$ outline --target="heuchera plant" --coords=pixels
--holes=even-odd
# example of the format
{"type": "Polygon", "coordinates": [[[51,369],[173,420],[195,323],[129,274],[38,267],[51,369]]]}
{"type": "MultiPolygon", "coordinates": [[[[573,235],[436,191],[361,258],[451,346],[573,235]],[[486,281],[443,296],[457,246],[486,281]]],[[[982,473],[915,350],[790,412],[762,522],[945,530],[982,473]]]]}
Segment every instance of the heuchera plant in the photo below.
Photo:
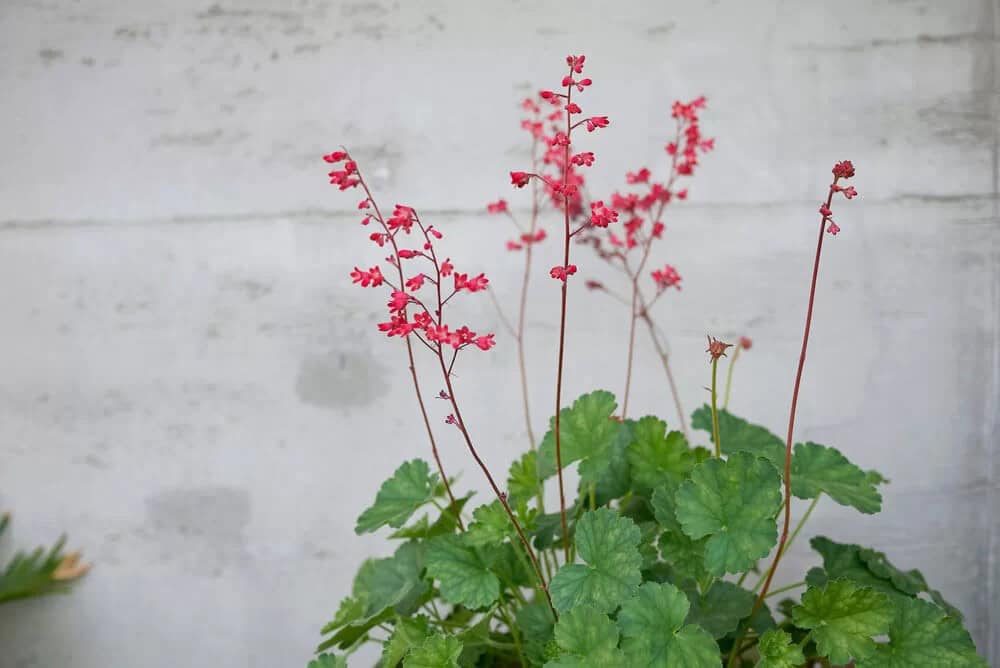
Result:
{"type": "Polygon", "coordinates": [[[442,233],[409,205],[381,208],[354,157],[345,149],[326,154],[332,185],[362,193],[357,206],[374,245],[388,254],[383,264],[355,268],[350,276],[360,287],[386,290],[388,314],[377,328],[405,346],[416,402],[434,465],[417,458],[401,464],[356,522],[358,535],[387,528],[398,545],[391,557],[365,561],[356,576],[351,594],[341,602],[310,667],[346,666],[346,656],[366,643],[379,643],[382,668],[480,666],[668,666],[716,668],[855,665],[859,668],[984,666],[958,613],[917,571],[897,568],[881,551],[816,536],[810,541],[823,563],[789,586],[771,587],[778,566],[822,497],[869,515],[880,511],[883,476],[855,465],[835,448],[810,442],[793,444],[796,406],[806,356],[824,238],[840,231],[832,212],[835,198],[854,199],[852,162],[837,162],[821,213],[805,324],[785,439],[727,411],[734,363],[752,342],[743,336],[735,346],[709,336],[710,401],[692,414],[690,424],[711,447],[694,446],[676,392],[665,341],[650,309],[683,281],[675,266],[651,261],[652,250],[664,236],[666,207],[688,195],[679,183],[695,173],[701,156],[715,147],[700,131],[705,98],[673,105],[674,134],[665,148],[670,163],[662,177],[644,166],[626,174],[626,190],[600,199],[590,197],[583,172],[597,161],[582,135],[610,126],[608,116],[585,114],[579,100],[593,81],[582,76],[585,56],[569,56],[561,85],[524,102],[532,163],[509,173],[513,187],[529,188],[528,220],[518,220],[504,199],[488,204],[488,212],[509,217],[519,232],[506,249],[523,254],[523,279],[515,317],[499,314],[517,347],[528,449],[500,479],[483,459],[464,415],[454,372],[460,352],[492,350],[496,336],[472,330],[449,309],[458,299],[492,291],[485,275],[453,263],[442,247],[442,233]],[[628,333],[623,401],[607,391],[591,391],[564,407],[562,394],[568,291],[580,272],[572,242],[622,272],[624,291],[590,280],[585,286],[621,302],[628,333]],[[560,262],[548,272],[561,294],[554,413],[542,441],[537,443],[529,408],[525,321],[534,246],[550,238],[540,222],[547,209],[559,215],[560,262]],[[678,430],[656,416],[627,416],[636,332],[641,321],[663,363],[678,430]],[[469,513],[471,494],[457,492],[440,456],[436,434],[454,428],[494,495],[469,513]],[[434,377],[418,376],[414,350],[434,359],[434,377]],[[559,508],[545,508],[545,488],[552,482],[558,491],[559,508]],[[811,502],[792,527],[791,497],[811,502]],[[718,367],[723,357],[729,361],[725,393],[718,390],[718,367]],[[575,465],[579,486],[568,491],[563,473],[575,465]],[[428,383],[440,403],[426,401],[428,383]]]}

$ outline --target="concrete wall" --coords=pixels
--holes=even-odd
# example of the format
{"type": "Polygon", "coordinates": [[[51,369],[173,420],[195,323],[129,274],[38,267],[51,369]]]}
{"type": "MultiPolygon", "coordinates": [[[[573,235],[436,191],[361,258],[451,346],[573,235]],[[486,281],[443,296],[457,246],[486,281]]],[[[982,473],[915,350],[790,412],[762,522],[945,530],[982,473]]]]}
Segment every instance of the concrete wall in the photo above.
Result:
{"type": "MultiPolygon", "coordinates": [[[[757,345],[740,362],[732,408],[780,431],[794,372],[818,205],[835,159],[854,159],[861,198],[839,206],[843,232],[826,247],[813,342],[800,404],[799,436],[839,447],[855,461],[889,475],[884,514],[866,518],[834,504],[820,504],[810,529],[880,547],[901,565],[920,568],[966,615],[981,650],[1000,662],[998,483],[998,2],[987,0],[624,2],[444,2],[4,0],[0,3],[0,344],[0,506],[15,510],[14,542],[27,547],[67,531],[96,567],[73,595],[0,609],[0,666],[302,666],[362,558],[388,549],[380,537],[354,538],[352,521],[403,456],[425,456],[400,346],[373,331],[381,301],[347,283],[350,268],[378,258],[357,226],[353,200],[328,189],[320,154],[346,142],[363,160],[385,202],[413,203],[447,232],[451,255],[487,272],[508,304],[518,289],[519,258],[499,251],[510,229],[482,215],[485,201],[511,194],[505,173],[526,163],[516,103],[527,91],[558,82],[565,53],[584,51],[594,83],[586,108],[612,116],[613,127],[585,139],[598,156],[592,183],[602,192],[642,163],[662,168],[670,101],[706,93],[711,101],[703,126],[719,143],[692,186],[691,202],[672,209],[661,257],[679,266],[686,289],[661,303],[657,316],[669,333],[686,407],[705,399],[704,335],[752,335],[757,345]]],[[[493,353],[468,355],[459,372],[470,424],[493,468],[502,470],[523,443],[512,342],[504,336],[493,353]]],[[[621,390],[625,327],[620,307],[578,290],[571,297],[568,397],[596,387],[621,390]]],[[[557,286],[538,280],[529,329],[537,429],[550,412],[557,286]]],[[[673,416],[653,352],[640,337],[635,410],[673,416]]],[[[456,435],[441,427],[445,460],[473,488],[483,488],[456,435]]],[[[470,322],[501,330],[488,299],[465,300],[470,322]]],[[[783,582],[816,561],[803,540],[786,563],[783,582]]],[[[602,276],[594,260],[581,253],[582,274],[602,276]]],[[[538,266],[552,266],[556,245],[547,245],[538,266]]]]}

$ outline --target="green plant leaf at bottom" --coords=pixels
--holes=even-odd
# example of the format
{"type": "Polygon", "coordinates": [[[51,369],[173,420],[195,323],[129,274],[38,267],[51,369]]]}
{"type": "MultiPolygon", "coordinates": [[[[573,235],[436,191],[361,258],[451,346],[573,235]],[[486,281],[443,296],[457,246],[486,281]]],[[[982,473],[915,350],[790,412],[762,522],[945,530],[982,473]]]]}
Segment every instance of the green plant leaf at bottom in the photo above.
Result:
{"type": "Polygon", "coordinates": [[[684,624],[689,610],[688,598],[672,584],[647,582],[642,585],[634,598],[623,603],[618,621],[623,637],[622,648],[628,661],[622,665],[656,668],[672,668],[677,665],[692,668],[719,668],[719,648],[711,634],[696,624],[684,624]]]}

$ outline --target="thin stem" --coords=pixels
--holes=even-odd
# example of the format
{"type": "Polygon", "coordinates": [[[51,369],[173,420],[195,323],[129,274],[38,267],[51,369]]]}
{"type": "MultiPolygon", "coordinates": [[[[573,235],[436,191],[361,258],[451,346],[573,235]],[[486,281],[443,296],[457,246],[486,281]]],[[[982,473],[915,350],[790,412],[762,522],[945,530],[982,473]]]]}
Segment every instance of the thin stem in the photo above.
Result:
{"type": "Polygon", "coordinates": [[[742,346],[737,345],[736,349],[733,354],[728,366],[727,377],[724,395],[723,410],[727,410],[729,405],[734,367],[739,355],[742,346]]]}
{"type": "MultiPolygon", "coordinates": [[[[547,585],[537,558],[523,530],[509,505],[506,494],[500,490],[488,468],[479,455],[472,441],[459,407],[449,368],[445,361],[443,349],[439,342],[437,349],[437,357],[442,375],[458,427],[469,451],[482,471],[494,493],[506,512],[532,562],[536,575],[554,618],[558,619],[547,585]]],[[[431,240],[421,221],[417,217],[416,221],[424,235],[435,270],[437,281],[436,287],[438,307],[437,311],[438,321],[443,321],[443,303],[441,289],[441,269],[431,240]]]]}
{"type": "Polygon", "coordinates": [[[802,581],[779,588],[773,590],[767,594],[767,598],[769,598],[777,595],[806,585],[806,581],[802,581]]]}
{"type": "MultiPolygon", "coordinates": [[[[532,262],[533,242],[525,244],[525,257],[519,305],[516,340],[526,429],[532,451],[536,448],[536,440],[532,425],[530,406],[525,348],[525,342],[526,308],[528,299],[532,262]]],[[[532,210],[528,234],[533,238],[536,232],[539,213],[538,188],[537,180],[532,180],[532,210]]],[[[532,143],[532,171],[537,171],[537,156],[538,138],[533,136],[532,143]]],[[[540,491],[538,497],[541,511],[542,496],[540,491]]]]}
{"type": "MultiPolygon", "coordinates": [[[[777,567],[784,552],[790,524],[791,488],[791,463],[793,434],[798,395],[806,356],[813,312],[826,220],[825,215],[820,222],[806,316],[801,349],[793,390],[790,409],[789,423],[786,440],[784,475],[784,510],[783,527],[775,556],[751,612],[751,617],[759,610],[764,602],[777,567]]],[[[834,183],[829,190],[825,206],[828,210],[834,194],[833,187],[840,178],[835,176],[834,183]]],[[[730,668],[734,662],[731,657],[730,668]]]]}
{"type": "MultiPolygon", "coordinates": [[[[555,450],[560,502],[560,515],[563,547],[566,563],[570,563],[570,547],[566,508],[561,452],[560,413],[564,359],[567,304],[568,276],[563,276],[561,291],[560,324],[554,421],[555,437],[555,450]]],[[[570,139],[572,130],[571,117],[569,109],[572,95],[572,85],[567,87],[566,123],[567,131],[567,141],[564,147],[563,176],[562,192],[563,196],[564,228],[563,268],[568,267],[570,254],[570,203],[565,191],[567,186],[570,162],[570,139]]]]}
{"type": "MultiPolygon", "coordinates": [[[[783,553],[785,553],[789,550],[820,500],[822,494],[818,494],[812,501],[803,515],[798,522],[790,537],[784,546],[783,553]]],[[[755,594],[759,590],[763,583],[764,577],[762,576],[752,590],[755,594]]]]}
{"type": "Polygon", "coordinates": [[[626,377],[622,410],[622,419],[626,419],[631,384],[634,350],[637,315],[638,288],[637,278],[633,280],[633,285],[631,305],[631,314],[629,332],[629,340],[627,356],[627,362],[626,377]]]}
{"type": "Polygon", "coordinates": [[[669,357],[664,346],[660,340],[656,332],[656,327],[648,313],[646,306],[640,294],[640,301],[642,308],[640,316],[646,324],[655,348],[661,360],[667,378],[682,431],[688,440],[689,436],[685,415],[680,400],[679,394],[669,361],[669,357]]]}
{"type": "MultiPolygon", "coordinates": [[[[427,412],[415,367],[415,362],[412,343],[409,336],[403,338],[406,345],[408,360],[408,365],[422,418],[428,435],[434,460],[449,499],[451,508],[460,530],[464,531],[464,526],[447,476],[443,467],[427,412]]],[[[399,258],[398,247],[394,237],[389,230],[381,213],[379,207],[361,173],[359,168],[357,174],[358,180],[363,189],[375,212],[377,219],[385,231],[394,251],[395,257],[399,258]]],[[[405,283],[401,262],[397,261],[395,265],[399,275],[399,284],[401,288],[405,283]]]]}
{"type": "Polygon", "coordinates": [[[721,456],[721,443],[719,427],[717,404],[717,375],[718,357],[713,357],[712,362],[711,397],[711,402],[715,458],[720,460],[721,456]]]}
{"type": "MultiPolygon", "coordinates": [[[[791,401],[789,422],[786,441],[784,476],[784,486],[785,498],[783,527],[776,554],[755,605],[755,612],[763,602],[783,553],[788,536],[790,521],[791,491],[791,462],[794,427],[798,396],[806,357],[814,305],[826,219],[821,219],[818,232],[818,237],[802,343],[791,401]]],[[[833,190],[831,187],[825,206],[829,208],[833,195],[833,190]]]]}

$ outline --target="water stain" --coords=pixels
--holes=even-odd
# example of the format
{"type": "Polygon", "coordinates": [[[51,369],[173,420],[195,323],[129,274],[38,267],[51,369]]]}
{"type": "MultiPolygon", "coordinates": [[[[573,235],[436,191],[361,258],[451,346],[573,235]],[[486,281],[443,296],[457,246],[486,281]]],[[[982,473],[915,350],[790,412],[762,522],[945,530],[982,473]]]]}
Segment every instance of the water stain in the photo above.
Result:
{"type": "Polygon", "coordinates": [[[385,381],[387,370],[369,351],[355,352],[342,351],[323,355],[308,356],[301,362],[295,388],[298,398],[304,403],[328,409],[343,409],[370,404],[378,398],[387,388],[385,381]]]}
{"type": "Polygon", "coordinates": [[[249,559],[245,530],[251,518],[251,505],[249,492],[245,489],[223,486],[199,486],[167,489],[147,498],[145,503],[147,525],[139,534],[146,534],[159,547],[159,556],[162,561],[180,562],[185,569],[193,574],[219,577],[228,565],[249,559]]]}

